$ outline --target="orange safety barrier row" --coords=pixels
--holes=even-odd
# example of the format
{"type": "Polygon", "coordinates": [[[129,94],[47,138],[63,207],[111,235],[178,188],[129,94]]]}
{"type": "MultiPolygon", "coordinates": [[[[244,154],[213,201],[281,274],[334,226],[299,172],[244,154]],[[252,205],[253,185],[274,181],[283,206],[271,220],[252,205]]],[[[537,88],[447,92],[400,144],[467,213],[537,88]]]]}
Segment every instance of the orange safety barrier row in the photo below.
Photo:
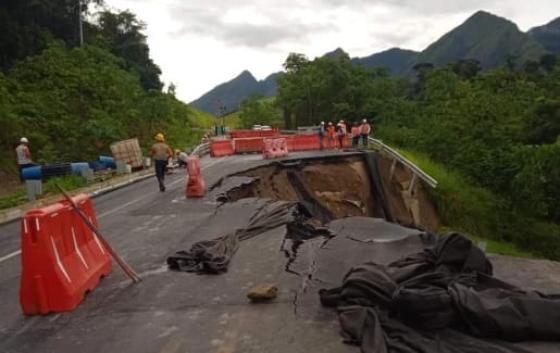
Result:
{"type": "Polygon", "coordinates": [[[245,138],[268,137],[275,137],[280,135],[280,133],[278,129],[274,129],[270,130],[237,130],[229,132],[229,136],[230,135],[232,139],[245,138]]]}
{"type": "Polygon", "coordinates": [[[233,155],[235,152],[231,140],[212,140],[211,142],[210,149],[210,153],[212,157],[219,157],[233,155]]]}
{"type": "Polygon", "coordinates": [[[266,138],[263,142],[264,146],[263,151],[263,158],[265,159],[285,157],[289,154],[287,149],[286,138],[266,138]]]}
{"type": "MultiPolygon", "coordinates": [[[[21,258],[20,303],[24,314],[29,315],[46,314],[52,312],[60,312],[74,310],[83,299],[86,293],[93,290],[99,284],[100,278],[109,274],[112,266],[110,254],[97,237],[71,207],[67,201],[63,201],[38,209],[28,211],[21,220],[21,258]]],[[[97,226],[96,216],[89,196],[81,194],[73,198],[75,202],[95,226],[97,226]]]]}
{"type": "Polygon", "coordinates": [[[296,135],[293,139],[293,145],[294,143],[293,149],[296,151],[303,151],[316,150],[320,149],[319,138],[317,135],[296,135]]]}
{"type": "Polygon", "coordinates": [[[203,197],[206,191],[206,184],[201,174],[200,160],[198,156],[189,156],[187,162],[187,169],[188,179],[186,187],[186,198],[198,198],[203,197]]]}
{"type": "Polygon", "coordinates": [[[244,153],[263,152],[263,140],[262,136],[257,138],[237,138],[233,140],[234,147],[235,153],[244,153]]]}

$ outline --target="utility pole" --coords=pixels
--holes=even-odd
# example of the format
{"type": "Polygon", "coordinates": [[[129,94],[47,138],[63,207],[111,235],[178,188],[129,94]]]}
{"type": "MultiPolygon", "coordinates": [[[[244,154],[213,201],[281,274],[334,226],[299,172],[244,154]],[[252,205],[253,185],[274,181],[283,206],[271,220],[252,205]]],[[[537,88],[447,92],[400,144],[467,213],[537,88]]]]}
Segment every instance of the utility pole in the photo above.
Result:
{"type": "Polygon", "coordinates": [[[79,26],[79,37],[80,47],[83,47],[83,29],[82,10],[82,0],[78,0],[78,8],[79,26]]]}

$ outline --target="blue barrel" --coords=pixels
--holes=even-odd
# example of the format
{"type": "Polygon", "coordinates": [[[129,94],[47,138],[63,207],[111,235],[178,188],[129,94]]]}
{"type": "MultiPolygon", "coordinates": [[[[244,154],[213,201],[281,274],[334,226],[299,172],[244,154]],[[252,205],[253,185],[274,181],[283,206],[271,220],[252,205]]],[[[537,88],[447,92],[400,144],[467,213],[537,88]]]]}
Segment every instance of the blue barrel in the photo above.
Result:
{"type": "Polygon", "coordinates": [[[85,170],[89,169],[89,163],[83,162],[79,162],[81,163],[71,163],[71,168],[72,174],[79,175],[81,175],[82,171],[85,170]]]}
{"type": "Polygon", "coordinates": [[[95,172],[102,170],[104,170],[108,168],[105,164],[98,161],[88,162],[90,168],[95,172]]]}
{"type": "Polygon", "coordinates": [[[29,167],[22,169],[22,178],[25,180],[41,180],[42,178],[42,167],[40,166],[31,166],[33,167],[29,167]]]}
{"type": "Polygon", "coordinates": [[[100,156],[99,158],[99,162],[104,164],[105,165],[109,168],[114,169],[116,169],[116,163],[114,158],[113,157],[105,156],[100,156]]]}

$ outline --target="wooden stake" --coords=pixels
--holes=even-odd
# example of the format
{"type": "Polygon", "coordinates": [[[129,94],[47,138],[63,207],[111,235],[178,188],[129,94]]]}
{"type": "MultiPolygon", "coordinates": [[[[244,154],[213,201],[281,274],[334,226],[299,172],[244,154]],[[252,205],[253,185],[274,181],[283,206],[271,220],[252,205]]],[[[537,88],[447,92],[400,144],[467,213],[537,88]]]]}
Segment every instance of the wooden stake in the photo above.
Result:
{"type": "Polygon", "coordinates": [[[75,203],[65,190],[58,184],[55,183],[55,185],[69,202],[73,209],[80,217],[92,232],[94,232],[103,245],[109,252],[128,277],[130,277],[134,283],[138,283],[142,280],[134,270],[112,249],[106,240],[96,227],[92,223],[79,207],[75,203]]]}

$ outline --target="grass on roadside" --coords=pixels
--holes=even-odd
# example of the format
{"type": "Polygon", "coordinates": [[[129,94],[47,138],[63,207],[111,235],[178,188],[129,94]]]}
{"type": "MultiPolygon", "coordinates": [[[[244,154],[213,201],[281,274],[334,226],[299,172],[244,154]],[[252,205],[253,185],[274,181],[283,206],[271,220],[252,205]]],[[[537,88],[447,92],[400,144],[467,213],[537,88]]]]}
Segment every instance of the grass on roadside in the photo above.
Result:
{"type": "Polygon", "coordinates": [[[406,157],[438,181],[438,188],[427,190],[438,210],[439,215],[447,230],[451,229],[468,234],[474,241],[486,243],[487,252],[520,257],[544,257],[552,259],[560,259],[560,226],[549,222],[540,221],[524,215],[514,208],[509,202],[486,189],[473,185],[459,174],[446,168],[423,154],[404,150],[398,150],[406,157]]]}
{"type": "MultiPolygon", "coordinates": [[[[86,180],[80,176],[73,176],[67,176],[49,179],[47,182],[43,183],[43,195],[39,197],[44,197],[59,193],[59,191],[54,184],[58,184],[68,191],[76,190],[87,185],[86,180]]],[[[0,210],[11,208],[28,202],[25,188],[23,189],[19,189],[10,195],[0,198],[0,210]]]]}

